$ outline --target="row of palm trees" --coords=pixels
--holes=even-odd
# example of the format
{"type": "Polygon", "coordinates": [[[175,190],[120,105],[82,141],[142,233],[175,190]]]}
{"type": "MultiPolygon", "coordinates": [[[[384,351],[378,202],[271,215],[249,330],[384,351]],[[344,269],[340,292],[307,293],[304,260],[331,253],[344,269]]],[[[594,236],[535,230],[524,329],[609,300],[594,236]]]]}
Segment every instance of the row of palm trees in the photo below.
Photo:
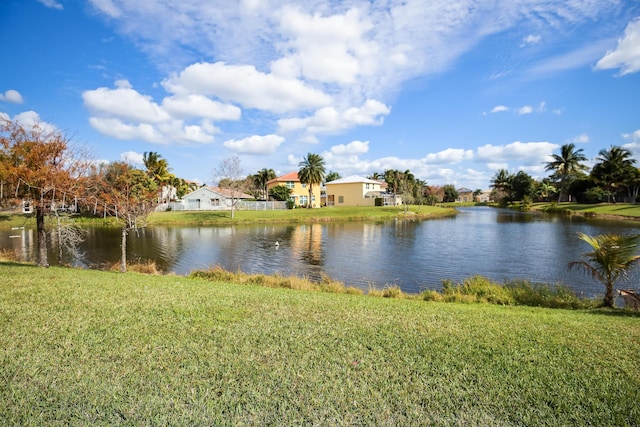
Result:
{"type": "MultiPolygon", "coordinates": [[[[640,171],[635,166],[636,161],[632,158],[632,154],[628,149],[617,146],[613,146],[608,149],[600,150],[596,162],[588,176],[593,182],[604,190],[608,201],[616,202],[616,196],[625,190],[631,202],[635,202],[640,190],[640,171]]],[[[582,149],[576,149],[575,144],[571,143],[562,146],[559,154],[552,154],[553,161],[546,163],[545,170],[553,172],[551,179],[556,181],[558,186],[558,201],[571,201],[570,191],[571,185],[577,178],[585,177],[589,168],[583,163],[589,160],[584,154],[582,149]]]]}

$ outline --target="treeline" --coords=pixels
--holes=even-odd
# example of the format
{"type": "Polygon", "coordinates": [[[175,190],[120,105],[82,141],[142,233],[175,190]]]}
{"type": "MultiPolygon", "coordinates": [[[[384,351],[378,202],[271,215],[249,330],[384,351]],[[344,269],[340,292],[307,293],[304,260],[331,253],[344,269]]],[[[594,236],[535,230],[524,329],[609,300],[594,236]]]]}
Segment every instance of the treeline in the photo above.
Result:
{"type": "Polygon", "coordinates": [[[558,202],[571,201],[581,203],[620,202],[637,203],[640,190],[640,170],[635,166],[636,162],[629,150],[619,146],[612,146],[608,149],[601,149],[592,168],[585,165],[588,160],[581,149],[577,149],[573,143],[561,146],[560,153],[552,154],[552,161],[545,163],[545,170],[552,173],[538,182],[524,171],[511,173],[504,169],[499,170],[491,180],[492,194],[493,200],[506,204],[513,202],[524,202],[525,205],[533,201],[550,201],[554,200],[558,202]]]}

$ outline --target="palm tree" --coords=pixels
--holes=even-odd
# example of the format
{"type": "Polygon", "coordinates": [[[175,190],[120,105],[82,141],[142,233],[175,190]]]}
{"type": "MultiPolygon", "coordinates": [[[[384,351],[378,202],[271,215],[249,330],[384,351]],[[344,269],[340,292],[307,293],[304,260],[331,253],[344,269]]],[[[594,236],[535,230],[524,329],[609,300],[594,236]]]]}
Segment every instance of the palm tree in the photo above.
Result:
{"type": "Polygon", "coordinates": [[[571,262],[568,265],[569,270],[576,267],[581,267],[594,278],[602,283],[606,289],[603,305],[607,307],[613,307],[614,301],[614,285],[617,280],[627,274],[632,267],[640,260],[640,255],[635,255],[638,239],[640,239],[640,235],[628,235],[628,236],[609,234],[605,234],[594,236],[587,235],[583,233],[578,233],[578,237],[589,244],[593,250],[589,252],[582,254],[583,260],[571,262]]]}
{"type": "Polygon", "coordinates": [[[299,162],[300,169],[298,173],[298,178],[302,184],[308,184],[309,197],[308,206],[310,208],[312,207],[313,193],[312,194],[313,185],[319,185],[323,182],[325,175],[325,165],[324,160],[320,155],[312,153],[308,153],[306,157],[303,157],[303,161],[299,162]]]}
{"type": "Polygon", "coordinates": [[[495,190],[500,192],[503,199],[503,201],[510,201],[512,197],[512,185],[513,175],[509,173],[506,169],[500,169],[494,176],[491,181],[491,187],[495,190]]]}
{"type": "Polygon", "coordinates": [[[576,150],[573,143],[562,145],[560,154],[552,154],[553,161],[546,163],[545,171],[554,171],[554,175],[556,175],[560,182],[558,199],[558,203],[562,201],[563,195],[567,195],[567,200],[569,199],[568,190],[568,186],[577,173],[588,170],[587,166],[581,163],[588,160],[583,153],[583,149],[576,150]]]}
{"type": "Polygon", "coordinates": [[[614,204],[616,200],[615,196],[619,188],[624,186],[630,168],[633,168],[635,160],[631,158],[632,154],[628,149],[617,146],[613,146],[608,150],[604,149],[599,152],[599,156],[596,158],[597,162],[594,166],[591,173],[592,177],[598,182],[603,184],[608,193],[608,199],[610,202],[613,195],[614,204]]]}
{"type": "Polygon", "coordinates": [[[272,179],[276,178],[276,172],[272,169],[262,168],[264,169],[259,170],[256,174],[252,176],[254,184],[259,188],[263,195],[263,199],[267,201],[267,182],[272,179]]]}

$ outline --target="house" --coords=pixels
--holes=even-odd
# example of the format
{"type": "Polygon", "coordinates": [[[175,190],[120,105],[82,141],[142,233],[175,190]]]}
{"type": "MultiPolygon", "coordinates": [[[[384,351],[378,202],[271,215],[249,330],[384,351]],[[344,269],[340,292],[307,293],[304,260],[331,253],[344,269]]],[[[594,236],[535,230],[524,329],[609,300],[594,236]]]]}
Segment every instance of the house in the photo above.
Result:
{"type": "Polygon", "coordinates": [[[458,193],[458,197],[456,198],[456,202],[462,202],[460,203],[469,202],[473,202],[474,200],[474,194],[473,190],[466,188],[462,187],[464,188],[459,188],[456,190],[458,193]]]}
{"type": "Polygon", "coordinates": [[[309,190],[307,184],[302,184],[299,179],[297,172],[292,172],[273,179],[267,182],[267,191],[279,185],[283,185],[290,189],[291,189],[291,197],[296,206],[302,207],[303,206],[307,206],[310,202],[313,207],[320,207],[321,193],[321,189],[320,185],[314,185],[312,188],[313,191],[311,201],[309,201],[309,190]]]}
{"type": "Polygon", "coordinates": [[[172,210],[224,210],[231,209],[233,201],[253,199],[253,196],[237,191],[233,192],[232,190],[215,187],[201,187],[184,196],[180,201],[171,203],[172,210]]]}
{"type": "Polygon", "coordinates": [[[327,206],[375,206],[375,202],[376,198],[381,198],[384,205],[397,205],[401,204],[401,198],[392,194],[386,192],[387,184],[379,181],[354,175],[325,183],[326,199],[327,206]]]}

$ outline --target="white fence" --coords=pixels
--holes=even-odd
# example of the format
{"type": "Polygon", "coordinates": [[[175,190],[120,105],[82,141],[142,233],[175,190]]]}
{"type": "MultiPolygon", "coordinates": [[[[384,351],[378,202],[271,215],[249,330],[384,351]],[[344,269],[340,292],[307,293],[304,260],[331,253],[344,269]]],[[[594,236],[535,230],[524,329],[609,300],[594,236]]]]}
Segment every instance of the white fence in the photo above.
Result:
{"type": "MultiPolygon", "coordinates": [[[[156,210],[161,211],[171,210],[174,211],[224,211],[231,210],[231,204],[223,204],[216,206],[204,203],[200,204],[176,202],[170,202],[172,203],[159,205],[156,210]]],[[[237,201],[235,207],[236,210],[251,210],[255,211],[260,210],[282,210],[287,209],[286,202],[276,201],[237,201]]]]}

